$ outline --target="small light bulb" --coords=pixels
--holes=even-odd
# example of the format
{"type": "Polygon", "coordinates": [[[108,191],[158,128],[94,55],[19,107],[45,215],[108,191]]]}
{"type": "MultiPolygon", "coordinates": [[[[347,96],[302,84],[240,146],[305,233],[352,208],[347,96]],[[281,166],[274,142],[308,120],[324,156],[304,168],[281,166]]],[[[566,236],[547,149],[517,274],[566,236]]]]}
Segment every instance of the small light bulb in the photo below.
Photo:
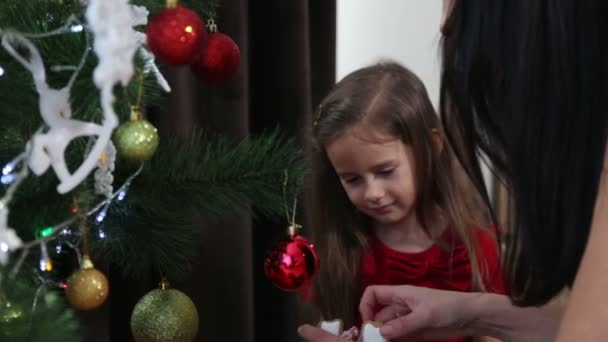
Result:
{"type": "Polygon", "coordinates": [[[2,175],[0,178],[0,182],[5,185],[11,184],[16,179],[16,175],[14,174],[9,174],[7,175],[2,175]]]}
{"type": "MultiPolygon", "coordinates": [[[[15,168],[15,164],[16,163],[12,162],[10,163],[9,163],[2,168],[2,175],[7,175],[13,172],[15,168]]],[[[0,66],[0,77],[2,74],[3,70],[0,66]]]]}
{"type": "Polygon", "coordinates": [[[41,259],[40,262],[40,270],[43,271],[49,272],[52,271],[53,267],[52,263],[50,259],[44,260],[45,259],[41,259]]]}
{"type": "Polygon", "coordinates": [[[47,248],[45,243],[41,243],[40,245],[41,251],[41,257],[39,266],[41,271],[45,271],[50,272],[53,268],[53,266],[51,260],[48,255],[47,248]]]}
{"type": "Polygon", "coordinates": [[[96,221],[99,223],[100,223],[105,219],[107,211],[107,206],[100,211],[96,217],[96,221]]]}
{"type": "Polygon", "coordinates": [[[70,27],[70,31],[75,33],[79,32],[82,32],[83,30],[83,25],[79,24],[75,25],[74,25],[70,27]]]}

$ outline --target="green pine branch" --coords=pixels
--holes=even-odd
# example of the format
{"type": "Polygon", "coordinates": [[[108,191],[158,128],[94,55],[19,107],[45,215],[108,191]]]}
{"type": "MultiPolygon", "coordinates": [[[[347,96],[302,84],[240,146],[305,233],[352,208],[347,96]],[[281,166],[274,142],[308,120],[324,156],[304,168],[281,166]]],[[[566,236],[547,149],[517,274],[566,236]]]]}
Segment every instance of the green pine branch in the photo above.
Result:
{"type": "MultiPolygon", "coordinates": [[[[208,132],[194,131],[184,136],[162,141],[154,158],[146,163],[140,175],[130,185],[126,199],[113,201],[109,207],[104,221],[98,223],[94,214],[88,218],[91,255],[96,264],[119,268],[128,277],[141,277],[160,271],[174,281],[186,275],[198,247],[199,218],[218,219],[227,215],[250,212],[283,221],[285,202],[291,203],[302,187],[304,166],[300,151],[293,141],[276,130],[260,136],[233,141],[208,132]],[[284,185],[286,173],[289,181],[284,185]]],[[[45,243],[55,266],[52,272],[36,272],[43,251],[37,247],[31,248],[23,261],[16,279],[7,276],[20,260],[21,251],[12,254],[9,264],[0,269],[0,341],[78,341],[79,324],[58,293],[45,288],[39,292],[40,276],[49,281],[63,281],[76,265],[75,252],[65,246],[81,243],[76,221],[69,225],[72,234],[55,236],[45,243]],[[23,314],[16,319],[5,320],[7,311],[15,307],[22,308],[23,314]],[[56,252],[56,246],[64,246],[64,252],[56,252]]],[[[59,195],[56,190],[58,181],[51,169],[40,177],[30,174],[21,185],[10,204],[9,226],[25,241],[36,239],[41,228],[52,226],[74,217],[73,206],[75,198],[81,212],[105,199],[93,193],[93,175],[69,194],[59,195]]],[[[39,97],[34,88],[31,74],[0,47],[0,66],[4,72],[0,77],[0,165],[3,165],[22,152],[33,133],[43,125],[38,106],[39,97]]],[[[0,9],[0,33],[12,30],[27,33],[43,33],[62,27],[73,17],[86,24],[81,0],[3,0],[0,9]]],[[[48,84],[57,90],[65,86],[72,75],[72,71],[53,71],[52,66],[76,66],[93,38],[85,31],[33,40],[45,62],[48,84]]],[[[90,52],[74,84],[71,94],[72,117],[88,121],[99,122],[101,118],[98,89],[92,83],[92,74],[97,62],[95,54],[90,52]]],[[[126,87],[115,87],[115,110],[122,122],[128,118],[131,106],[138,102],[137,96],[143,88],[142,106],[158,105],[163,95],[152,74],[145,75],[142,86],[138,81],[144,62],[136,55],[134,78],[126,87]]],[[[214,0],[183,0],[180,4],[199,12],[204,19],[216,18],[218,3],[214,0]]],[[[88,139],[73,140],[66,152],[66,161],[72,170],[82,162],[88,139]]],[[[128,178],[137,166],[117,159],[114,184],[116,188],[128,178]]],[[[151,17],[165,6],[165,0],[134,0],[133,4],[146,6],[150,11],[151,17]]],[[[0,186],[0,196],[8,189],[0,186]]]]}
{"type": "MultiPolygon", "coordinates": [[[[218,217],[239,210],[247,210],[251,204],[258,213],[266,215],[283,214],[283,190],[284,174],[287,170],[290,188],[300,185],[304,167],[300,151],[292,140],[283,138],[279,129],[258,137],[247,138],[236,144],[216,134],[195,131],[181,139],[175,139],[161,145],[156,155],[148,164],[134,185],[138,193],[148,193],[140,202],[148,207],[162,207],[166,200],[179,201],[181,206],[189,206],[208,218],[218,217]]],[[[293,191],[287,195],[293,197],[293,191]]]]}
{"type": "Polygon", "coordinates": [[[81,340],[79,333],[79,324],[72,310],[66,307],[64,300],[54,291],[49,291],[49,289],[40,283],[23,277],[13,279],[6,277],[3,281],[0,290],[0,341],[12,342],[31,341],[57,341],[76,342],[81,340]]]}
{"type": "Polygon", "coordinates": [[[292,201],[301,187],[304,169],[300,151],[292,141],[281,136],[279,130],[258,137],[249,138],[237,143],[232,143],[218,135],[196,131],[186,136],[173,139],[161,145],[154,158],[146,164],[142,172],[134,181],[125,200],[110,207],[106,221],[103,226],[93,228],[103,230],[106,237],[95,242],[94,256],[120,266],[126,276],[145,276],[151,270],[158,270],[168,275],[170,279],[180,278],[189,271],[189,261],[195,256],[198,245],[198,233],[197,218],[216,219],[230,215],[247,212],[253,209],[253,213],[283,221],[285,200],[292,201]],[[289,181],[284,189],[285,171],[289,181]],[[285,189],[287,199],[282,195],[285,189]]]}
{"type": "MultiPolygon", "coordinates": [[[[232,142],[216,134],[194,131],[184,137],[177,137],[163,143],[153,158],[145,164],[142,173],[131,183],[125,200],[112,202],[101,225],[95,220],[96,214],[89,217],[94,259],[119,266],[126,276],[144,277],[152,270],[164,271],[171,279],[180,278],[189,271],[190,260],[196,255],[198,230],[196,219],[204,216],[207,220],[248,212],[286,222],[285,205],[290,205],[301,189],[304,170],[304,164],[301,152],[292,140],[282,136],[279,129],[257,137],[247,138],[239,142],[232,142]],[[99,239],[100,229],[105,236],[99,239]]],[[[64,221],[72,216],[73,196],[58,195],[55,189],[57,181],[52,171],[40,177],[30,176],[22,185],[12,203],[9,223],[23,239],[32,240],[41,229],[64,221]]],[[[92,194],[93,185],[90,179],[73,193],[81,205],[92,206],[104,199],[92,194]]],[[[136,167],[118,159],[115,186],[119,187],[136,167]]],[[[34,250],[31,263],[35,265],[40,255],[34,250]]],[[[78,232],[78,225],[71,225],[72,230],[78,232]]]]}

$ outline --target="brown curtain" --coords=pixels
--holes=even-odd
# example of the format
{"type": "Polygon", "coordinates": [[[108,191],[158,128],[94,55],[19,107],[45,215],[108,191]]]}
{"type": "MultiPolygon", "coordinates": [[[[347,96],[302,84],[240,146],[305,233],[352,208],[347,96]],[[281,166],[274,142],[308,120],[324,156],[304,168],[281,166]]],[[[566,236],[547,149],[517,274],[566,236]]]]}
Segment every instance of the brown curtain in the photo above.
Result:
{"type": "MultiPolygon", "coordinates": [[[[192,127],[202,127],[235,138],[240,138],[280,126],[287,135],[296,136],[299,143],[304,143],[303,128],[309,123],[313,108],[334,83],[335,71],[335,0],[315,1],[285,1],[273,0],[254,2],[243,0],[223,0],[220,6],[217,22],[220,30],[234,39],[241,51],[241,65],[237,78],[219,86],[208,86],[195,79],[189,69],[167,69],[165,73],[174,89],[159,113],[150,112],[150,118],[158,125],[162,137],[186,132],[192,127]]],[[[282,292],[272,286],[263,274],[263,259],[266,251],[284,232],[284,225],[275,221],[253,220],[247,216],[226,218],[222,223],[210,224],[199,218],[201,231],[200,252],[189,279],[172,285],[190,296],[197,306],[200,318],[198,341],[296,341],[297,314],[295,294],[282,292]]],[[[121,278],[119,274],[110,270],[112,291],[110,302],[105,309],[94,315],[86,317],[87,341],[130,341],[129,321],[133,306],[140,297],[157,286],[158,279],[152,275],[147,280],[135,281],[121,278]]]]}

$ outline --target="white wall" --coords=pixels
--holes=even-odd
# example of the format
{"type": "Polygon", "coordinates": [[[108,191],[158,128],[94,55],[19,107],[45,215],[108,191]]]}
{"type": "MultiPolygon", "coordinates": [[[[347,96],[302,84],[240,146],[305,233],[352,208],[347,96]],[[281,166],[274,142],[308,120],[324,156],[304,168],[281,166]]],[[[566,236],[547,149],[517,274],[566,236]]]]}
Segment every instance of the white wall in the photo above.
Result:
{"type": "Polygon", "coordinates": [[[336,75],[338,80],[353,70],[374,62],[381,58],[391,58],[405,65],[420,77],[426,86],[431,99],[436,107],[438,102],[439,69],[438,45],[440,36],[439,31],[442,1],[438,0],[337,0],[337,54],[336,75]]]}

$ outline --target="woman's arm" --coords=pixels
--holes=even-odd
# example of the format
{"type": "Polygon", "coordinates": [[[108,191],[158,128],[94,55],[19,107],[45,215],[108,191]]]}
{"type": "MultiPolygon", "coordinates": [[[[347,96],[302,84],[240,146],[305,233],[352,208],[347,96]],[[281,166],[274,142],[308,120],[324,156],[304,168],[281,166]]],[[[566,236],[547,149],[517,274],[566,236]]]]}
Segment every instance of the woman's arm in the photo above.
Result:
{"type": "MultiPolygon", "coordinates": [[[[541,342],[554,340],[560,321],[561,311],[559,306],[550,304],[540,308],[523,308],[514,306],[505,295],[486,293],[465,293],[402,285],[404,286],[368,286],[362,298],[360,309],[363,320],[376,320],[382,322],[381,334],[388,339],[425,339],[429,340],[455,338],[466,336],[490,336],[505,342],[541,342]],[[384,307],[379,313],[374,316],[375,308],[384,307]]],[[[339,338],[314,327],[307,325],[300,327],[298,333],[307,341],[325,342],[339,341],[339,338]]]]}
{"type": "Polygon", "coordinates": [[[592,224],[587,244],[568,303],[562,324],[560,328],[557,341],[608,341],[608,307],[606,297],[608,286],[608,162],[606,159],[596,200],[592,224]]]}
{"type": "Polygon", "coordinates": [[[523,308],[514,306],[506,296],[488,293],[465,293],[409,286],[369,286],[362,297],[360,308],[363,320],[373,319],[383,322],[381,333],[388,339],[408,338],[427,339],[444,339],[465,336],[490,336],[506,342],[553,341],[559,325],[561,310],[553,305],[537,308],[523,308]],[[374,316],[375,308],[384,307],[379,313],[374,316]]]}
{"type": "Polygon", "coordinates": [[[485,335],[494,337],[504,342],[513,342],[554,341],[559,325],[562,314],[562,307],[550,304],[542,307],[520,307],[514,306],[506,296],[491,294],[481,294],[472,302],[469,317],[470,322],[468,328],[472,335],[485,335]]]}

